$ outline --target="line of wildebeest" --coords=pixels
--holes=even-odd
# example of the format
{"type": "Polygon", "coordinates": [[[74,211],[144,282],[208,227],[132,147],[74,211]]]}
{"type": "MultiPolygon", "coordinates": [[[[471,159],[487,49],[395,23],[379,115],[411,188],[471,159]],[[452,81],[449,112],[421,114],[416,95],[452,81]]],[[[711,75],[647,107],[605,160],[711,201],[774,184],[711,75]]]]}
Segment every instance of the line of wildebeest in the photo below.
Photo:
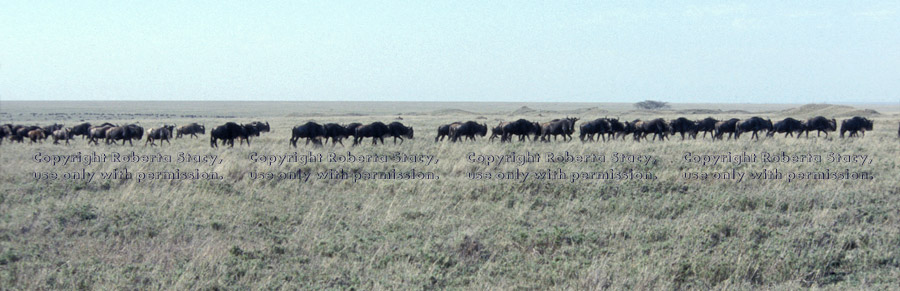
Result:
{"type": "MultiPolygon", "coordinates": [[[[759,139],[759,133],[764,132],[768,137],[781,133],[799,138],[805,133],[807,138],[812,130],[819,135],[837,130],[837,120],[818,116],[803,121],[788,117],[775,123],[768,119],[753,117],[742,120],[735,118],[720,121],[710,117],[700,120],[692,120],[682,117],[668,121],[662,118],[621,122],[616,118],[599,118],[579,125],[581,142],[604,140],[625,139],[630,134],[635,141],[650,138],[664,140],[679,133],[682,140],[688,138],[697,139],[701,131],[703,140],[709,133],[711,140],[732,139],[737,139],[744,133],[752,133],[750,139],[759,139]]],[[[20,144],[27,138],[32,144],[52,137],[55,145],[64,140],[67,145],[77,135],[98,146],[100,141],[110,144],[121,142],[133,145],[132,140],[141,140],[146,136],[145,145],[155,145],[155,141],[170,143],[171,139],[189,135],[193,137],[206,133],[205,125],[194,123],[180,126],[168,125],[146,129],[137,124],[119,125],[108,123],[95,125],[85,122],[68,128],[60,124],[42,126],[31,126],[7,124],[0,125],[0,145],[5,137],[20,144]]],[[[333,123],[321,124],[314,122],[308,122],[293,128],[289,143],[296,148],[298,140],[305,138],[307,144],[321,145],[331,139],[332,144],[342,144],[344,139],[353,138],[353,146],[358,145],[366,138],[372,138],[373,145],[387,137],[393,137],[395,145],[398,139],[413,138],[414,129],[399,122],[373,122],[369,124],[353,123],[345,125],[333,123]]],[[[542,123],[521,119],[509,122],[502,122],[491,128],[490,142],[499,137],[500,142],[512,142],[514,135],[520,141],[528,140],[549,142],[551,138],[557,141],[559,136],[565,141],[572,140],[578,118],[567,117],[542,123]]],[[[256,121],[244,124],[229,122],[210,130],[210,147],[218,147],[219,141],[233,147],[235,139],[250,146],[250,138],[271,130],[268,122],[256,121]]],[[[438,127],[435,142],[443,141],[446,137],[452,142],[468,140],[475,141],[476,136],[486,136],[489,128],[486,124],[469,121],[445,124],[438,127]]],[[[873,130],[873,120],[858,116],[841,121],[840,136],[864,136],[865,132],[873,130]]]]}

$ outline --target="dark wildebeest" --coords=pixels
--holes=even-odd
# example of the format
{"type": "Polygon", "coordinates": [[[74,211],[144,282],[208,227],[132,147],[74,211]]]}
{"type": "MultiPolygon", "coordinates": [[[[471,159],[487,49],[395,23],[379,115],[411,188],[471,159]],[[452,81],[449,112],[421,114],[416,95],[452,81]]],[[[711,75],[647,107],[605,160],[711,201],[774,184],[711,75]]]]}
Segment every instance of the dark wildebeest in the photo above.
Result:
{"type": "Polygon", "coordinates": [[[105,140],[106,138],[106,132],[111,128],[113,128],[113,126],[95,126],[97,127],[92,127],[89,131],[89,136],[88,134],[89,139],[88,144],[93,143],[98,145],[99,143],[98,141],[102,139],[105,140]]]}
{"type": "Polygon", "coordinates": [[[315,122],[310,121],[304,124],[297,126],[292,129],[292,136],[290,140],[290,144],[295,147],[298,140],[305,137],[307,146],[311,140],[314,145],[318,146],[322,145],[322,141],[319,139],[326,136],[326,131],[325,127],[315,122]]]}
{"type": "Polygon", "coordinates": [[[444,137],[450,137],[450,127],[454,125],[458,126],[459,125],[463,123],[458,121],[448,124],[446,124],[438,126],[437,131],[437,135],[435,138],[435,142],[442,141],[443,141],[444,137]]]}
{"type": "Polygon", "coordinates": [[[695,129],[692,133],[695,139],[699,132],[703,132],[704,134],[702,138],[705,138],[708,132],[713,139],[715,136],[714,134],[716,129],[716,125],[719,121],[711,117],[707,117],[707,118],[697,121],[695,129]]]}
{"type": "Polygon", "coordinates": [[[540,124],[536,122],[532,122],[524,119],[520,119],[503,125],[502,130],[501,142],[507,142],[511,141],[512,135],[518,135],[520,141],[524,141],[528,135],[535,134],[535,139],[540,136],[541,129],[540,124]]]}
{"type": "Polygon", "coordinates": [[[91,124],[86,122],[79,124],[72,127],[69,133],[70,138],[74,138],[74,136],[81,135],[83,139],[87,138],[90,136],[90,132],[91,124]]]}
{"type": "Polygon", "coordinates": [[[653,138],[654,142],[658,137],[662,142],[667,137],[667,133],[670,131],[668,123],[662,118],[659,118],[648,121],[635,120],[633,123],[634,127],[634,131],[633,133],[635,141],[640,141],[641,139],[645,139],[647,134],[653,134],[653,138]]]}
{"type": "Polygon", "coordinates": [[[609,123],[611,130],[608,140],[617,139],[620,135],[624,141],[625,139],[625,135],[627,135],[629,130],[626,124],[618,120],[618,118],[612,118],[607,120],[609,123]]]}
{"type": "Polygon", "coordinates": [[[119,140],[122,140],[122,145],[124,145],[126,141],[133,146],[132,140],[136,139],[140,140],[143,136],[144,132],[144,128],[134,124],[130,124],[125,126],[113,127],[106,131],[106,144],[114,143],[119,140]]]}
{"type": "Polygon", "coordinates": [[[850,119],[843,120],[840,131],[840,137],[843,138],[846,131],[850,131],[849,137],[853,137],[854,135],[861,136],[856,133],[861,132],[863,137],[866,130],[873,131],[873,123],[874,122],[864,117],[856,116],[850,119]]]}
{"type": "Polygon", "coordinates": [[[155,146],[155,140],[160,140],[162,145],[162,140],[170,144],[170,140],[172,137],[172,132],[176,126],[172,125],[163,125],[162,127],[156,128],[152,128],[147,130],[147,135],[145,143],[145,147],[148,142],[151,146],[155,146]]]}
{"type": "Polygon", "coordinates": [[[463,123],[458,126],[451,129],[451,142],[455,142],[461,139],[459,137],[464,137],[469,140],[475,141],[475,136],[479,135],[483,137],[487,134],[487,124],[480,124],[474,121],[468,121],[463,123]]]}
{"type": "MultiPolygon", "coordinates": [[[[40,130],[43,132],[42,128],[38,126],[23,126],[19,125],[21,126],[16,126],[14,129],[14,134],[12,138],[10,139],[23,143],[25,138],[31,138],[29,134],[31,133],[29,132],[36,130],[40,130]]],[[[42,140],[45,137],[41,137],[42,140]]]]}
{"type": "Polygon", "coordinates": [[[367,125],[362,125],[357,127],[355,131],[354,140],[353,146],[358,145],[364,138],[371,137],[373,145],[376,145],[379,140],[384,144],[383,137],[392,134],[388,126],[381,122],[374,122],[367,125]]]}
{"type": "Polygon", "coordinates": [[[34,129],[26,133],[30,140],[31,145],[32,144],[36,141],[40,141],[42,144],[42,142],[45,137],[44,130],[42,129],[34,129]]]}
{"type": "Polygon", "coordinates": [[[351,132],[345,127],[341,125],[334,123],[330,123],[323,125],[325,132],[324,136],[323,143],[327,143],[328,139],[330,138],[333,146],[338,143],[339,143],[343,146],[342,140],[351,136],[351,132]]]}
{"type": "Polygon", "coordinates": [[[568,138],[569,142],[573,139],[572,135],[574,134],[575,130],[575,125],[578,120],[580,120],[580,118],[574,117],[568,117],[564,120],[568,123],[563,127],[564,135],[564,139],[568,138]]]}
{"type": "Polygon", "coordinates": [[[175,138],[180,138],[184,135],[190,134],[194,138],[198,138],[198,134],[206,134],[205,125],[194,123],[190,123],[190,124],[179,126],[175,132],[176,134],[175,138]]]}
{"type": "Polygon", "coordinates": [[[589,141],[594,141],[594,136],[595,134],[599,135],[602,140],[606,142],[606,135],[613,131],[612,130],[610,122],[605,118],[599,118],[592,121],[587,122],[583,123],[580,127],[580,133],[579,137],[582,142],[585,142],[586,137],[589,141]]]}
{"type": "Polygon", "coordinates": [[[270,127],[268,122],[262,123],[264,122],[259,121],[255,121],[248,124],[251,126],[255,128],[255,136],[259,136],[260,133],[265,132],[270,132],[270,127]]]}
{"type": "Polygon", "coordinates": [[[242,134],[239,138],[239,145],[242,145],[245,140],[249,147],[251,138],[253,136],[259,136],[260,132],[259,123],[255,124],[241,124],[242,130],[242,134]]]}
{"type": "Polygon", "coordinates": [[[71,129],[60,129],[55,131],[54,131],[52,135],[54,142],[52,143],[57,144],[59,144],[58,140],[65,140],[67,146],[69,144],[69,140],[72,139],[71,133],[71,129]]]}
{"type": "Polygon", "coordinates": [[[497,136],[501,137],[501,141],[502,141],[503,131],[503,127],[510,123],[508,122],[500,122],[498,125],[492,128],[491,129],[492,134],[488,141],[492,142],[497,136]]]}
{"type": "Polygon", "coordinates": [[[408,139],[413,139],[414,133],[413,127],[408,127],[399,122],[391,122],[388,126],[390,134],[394,139],[395,145],[398,137],[400,140],[400,144],[402,144],[404,140],[403,137],[410,138],[408,139]]]}
{"type": "Polygon", "coordinates": [[[681,139],[684,140],[685,138],[685,134],[692,135],[695,139],[697,135],[695,135],[697,124],[693,121],[683,117],[680,117],[671,121],[669,124],[670,129],[669,133],[673,135],[677,133],[681,134],[681,139]]]}
{"type": "Polygon", "coordinates": [[[817,130],[817,138],[823,131],[826,135],[826,139],[828,136],[828,131],[836,131],[837,128],[835,119],[828,119],[822,116],[817,116],[809,119],[804,125],[804,130],[808,139],[808,134],[810,131],[817,130]]]}
{"type": "Polygon", "coordinates": [[[219,126],[215,128],[210,131],[210,143],[211,147],[218,147],[218,141],[219,139],[223,140],[223,145],[227,143],[232,147],[234,139],[240,138],[246,136],[246,132],[243,126],[233,122],[227,122],[226,124],[219,126]]]}
{"type": "Polygon", "coordinates": [[[13,131],[12,130],[13,125],[11,124],[3,124],[5,125],[0,126],[0,144],[2,144],[3,138],[6,138],[11,136],[13,131]]]}
{"type": "Polygon", "coordinates": [[[549,142],[549,137],[552,135],[555,141],[558,135],[562,135],[564,141],[567,141],[567,137],[571,140],[571,135],[574,131],[574,126],[576,121],[580,119],[576,118],[570,118],[568,117],[564,119],[555,119],[540,125],[541,133],[541,140],[544,141],[549,142]]]}
{"type": "Polygon", "coordinates": [[[785,137],[792,136],[796,131],[798,139],[800,136],[800,134],[803,130],[803,122],[790,117],[788,117],[774,124],[772,129],[767,133],[767,136],[774,136],[775,133],[785,133],[785,137]]]}
{"type": "Polygon", "coordinates": [[[9,138],[11,142],[15,141],[20,143],[24,142],[24,138],[27,137],[28,131],[39,128],[33,126],[13,125],[9,125],[10,131],[9,138]]]}
{"type": "Polygon", "coordinates": [[[732,119],[716,122],[716,130],[715,134],[714,139],[723,139],[724,134],[728,132],[729,136],[728,139],[731,139],[734,135],[737,129],[737,125],[740,120],[736,118],[730,118],[732,119]]]}
{"type": "Polygon", "coordinates": [[[767,132],[772,130],[773,125],[770,119],[763,119],[760,117],[755,116],[737,123],[734,138],[738,139],[740,135],[744,132],[753,132],[750,139],[756,138],[757,140],[759,139],[758,132],[764,130],[767,132]]]}
{"type": "Polygon", "coordinates": [[[362,126],[364,124],[358,123],[351,123],[345,126],[344,125],[347,134],[349,138],[351,136],[355,138],[356,134],[356,129],[362,126]]]}
{"type": "Polygon", "coordinates": [[[64,126],[62,124],[58,124],[54,123],[53,125],[49,125],[42,127],[42,128],[44,132],[44,139],[51,137],[56,130],[63,129],[64,126]]]}

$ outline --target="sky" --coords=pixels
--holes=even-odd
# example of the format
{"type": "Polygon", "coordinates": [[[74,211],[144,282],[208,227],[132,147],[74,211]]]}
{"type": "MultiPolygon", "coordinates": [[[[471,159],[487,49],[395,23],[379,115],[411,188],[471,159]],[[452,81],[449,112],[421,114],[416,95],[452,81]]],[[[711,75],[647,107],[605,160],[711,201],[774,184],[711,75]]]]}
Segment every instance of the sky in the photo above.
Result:
{"type": "Polygon", "coordinates": [[[0,100],[282,100],[305,101],[463,101],[634,102],[651,99],[672,102],[803,103],[900,102],[900,1],[346,1],[157,1],[0,1],[0,100]]]}

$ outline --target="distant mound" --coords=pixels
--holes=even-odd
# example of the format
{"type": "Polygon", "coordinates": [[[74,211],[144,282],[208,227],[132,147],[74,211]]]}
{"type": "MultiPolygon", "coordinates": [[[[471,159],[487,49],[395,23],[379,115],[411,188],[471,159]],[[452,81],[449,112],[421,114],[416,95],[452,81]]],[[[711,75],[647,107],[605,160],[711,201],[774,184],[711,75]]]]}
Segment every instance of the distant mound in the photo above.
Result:
{"type": "Polygon", "coordinates": [[[476,113],[468,111],[459,109],[439,109],[441,110],[436,110],[431,113],[431,115],[437,116],[458,115],[473,115],[476,113]]]}
{"type": "Polygon", "coordinates": [[[721,110],[715,109],[717,110],[709,109],[685,109],[683,110],[674,111],[676,112],[674,113],[681,114],[689,115],[694,114],[716,114],[723,113],[723,111],[721,110]]]}
{"type": "Polygon", "coordinates": [[[537,113],[537,110],[532,109],[526,106],[522,106],[522,107],[511,112],[510,115],[528,115],[537,113]]]}
{"type": "Polygon", "coordinates": [[[881,113],[871,109],[859,109],[849,106],[844,105],[822,104],[808,104],[795,108],[787,109],[780,112],[782,114],[792,116],[806,117],[821,116],[845,117],[854,116],[877,116],[881,113]]]}
{"type": "Polygon", "coordinates": [[[598,107],[593,107],[591,108],[582,108],[559,112],[561,113],[578,115],[587,116],[594,116],[605,115],[609,113],[609,111],[598,107]]]}

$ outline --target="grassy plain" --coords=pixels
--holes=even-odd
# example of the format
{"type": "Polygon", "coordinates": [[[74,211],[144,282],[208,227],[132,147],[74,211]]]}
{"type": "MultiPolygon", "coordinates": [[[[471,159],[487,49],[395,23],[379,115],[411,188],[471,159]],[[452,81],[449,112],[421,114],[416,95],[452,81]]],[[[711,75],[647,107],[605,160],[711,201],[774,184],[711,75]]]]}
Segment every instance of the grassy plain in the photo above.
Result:
{"type": "Polygon", "coordinates": [[[2,142],[0,157],[0,287],[14,289],[176,289],[349,288],[363,289],[502,288],[654,289],[689,288],[896,288],[900,282],[900,151],[897,106],[878,106],[879,115],[853,107],[814,105],[716,105],[676,104],[673,110],[658,112],[633,111],[628,104],[534,104],[474,103],[124,102],[108,104],[80,102],[3,102],[0,107],[0,123],[37,124],[91,122],[139,122],[146,127],[169,123],[202,122],[209,128],[227,121],[269,120],[273,130],[252,141],[252,145],[210,149],[208,134],[198,139],[178,139],[162,147],[89,145],[78,137],[71,146],[2,142]],[[761,116],[777,119],[790,116],[800,119],[823,115],[840,119],[859,113],[875,118],[875,129],[863,138],[841,139],[833,132],[828,137],[747,139],[721,141],[697,140],[636,143],[630,140],[591,143],[567,142],[459,143],[434,143],[436,126],[458,120],[474,120],[492,125],[521,117],[541,121],[575,115],[584,121],[606,116],[624,119],[687,116],[692,119],[761,116]],[[399,116],[416,130],[416,138],[400,144],[350,146],[288,147],[289,128],[308,121],[345,123],[395,120],[399,116]],[[329,163],[270,165],[250,161],[250,153],[280,154],[292,153],[429,154],[441,159],[435,166],[391,163],[329,163]],[[166,163],[99,163],[54,166],[33,161],[34,154],[131,153],[148,155],[213,154],[226,161],[217,165],[166,163]],[[344,169],[350,172],[391,170],[434,171],[441,179],[392,181],[312,180],[308,182],[251,180],[249,172],[284,172],[344,169]],[[637,181],[571,180],[479,181],[468,179],[467,172],[539,171],[559,168],[565,172],[633,169],[653,173],[658,179],[637,181]],[[197,169],[221,173],[223,181],[136,180],[35,181],[32,172],[107,172],[125,167],[134,173],[197,169]],[[683,179],[684,172],[757,171],[776,168],[785,173],[843,169],[872,172],[873,180],[694,180],[683,179]],[[468,154],[504,154],[515,151],[605,155],[604,163],[552,163],[486,165],[468,162],[468,154]],[[822,163],[750,163],[707,166],[684,162],[684,154],[747,153],[819,154],[822,163]],[[652,155],[655,161],[647,164],[612,163],[612,153],[652,155]],[[871,164],[828,162],[829,153],[867,155],[871,164]]]}

